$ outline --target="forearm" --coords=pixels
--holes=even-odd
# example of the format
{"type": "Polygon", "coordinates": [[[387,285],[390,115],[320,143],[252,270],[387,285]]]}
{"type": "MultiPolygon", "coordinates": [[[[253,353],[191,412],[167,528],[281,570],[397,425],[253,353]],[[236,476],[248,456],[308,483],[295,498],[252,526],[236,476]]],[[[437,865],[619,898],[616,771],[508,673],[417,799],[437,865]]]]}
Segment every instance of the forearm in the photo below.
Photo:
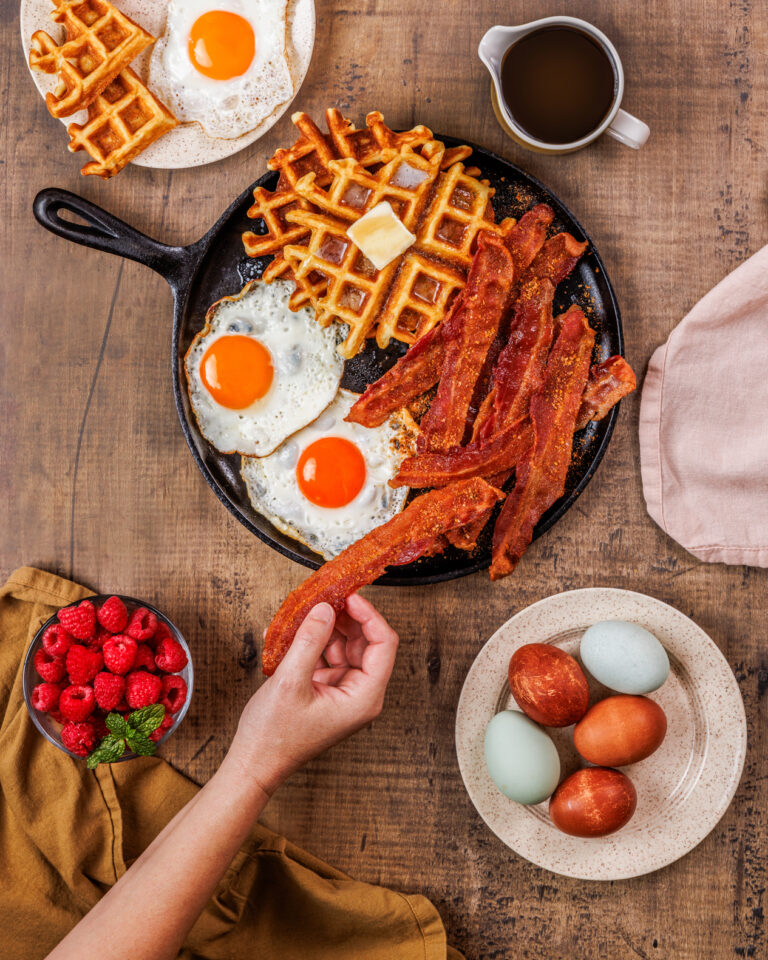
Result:
{"type": "Polygon", "coordinates": [[[200,914],[267,801],[268,796],[253,778],[245,775],[240,764],[228,756],[213,778],[164,830],[118,882],[49,956],[49,960],[78,960],[91,955],[93,944],[98,942],[101,960],[125,960],[127,944],[132,960],[165,960],[176,956],[186,935],[200,914]]]}

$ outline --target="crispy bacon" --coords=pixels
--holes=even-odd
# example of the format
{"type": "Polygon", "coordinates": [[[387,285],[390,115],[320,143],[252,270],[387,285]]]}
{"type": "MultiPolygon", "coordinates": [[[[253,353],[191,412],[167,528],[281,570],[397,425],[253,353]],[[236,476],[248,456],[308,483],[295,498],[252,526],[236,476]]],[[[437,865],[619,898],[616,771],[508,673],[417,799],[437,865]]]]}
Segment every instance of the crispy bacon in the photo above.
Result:
{"type": "Polygon", "coordinates": [[[464,525],[493,506],[502,494],[481,478],[472,478],[422,495],[413,500],[404,511],[373,530],[316,571],[300,586],[288,595],[267,629],[262,657],[264,674],[272,675],[293,641],[295,633],[312,607],[321,602],[327,602],[338,611],[342,609],[346,598],[359,588],[376,580],[390,566],[409,562],[442,546],[441,538],[448,530],[464,525]]]}
{"type": "MultiPolygon", "coordinates": [[[[439,327],[434,328],[417,341],[398,362],[377,381],[369,386],[352,408],[346,419],[370,427],[377,426],[384,422],[388,416],[428,390],[438,382],[443,365],[445,350],[442,330],[462,305],[463,292],[454,300],[451,310],[439,327]]],[[[544,277],[557,270],[566,250],[561,240],[554,245],[544,242],[546,230],[555,215],[547,204],[540,204],[525,213],[505,238],[506,245],[513,259],[518,277],[526,270],[534,260],[538,260],[537,270],[544,277]],[[544,248],[548,250],[546,258],[536,258],[544,248]],[[556,262],[548,262],[554,257],[556,262]]]]}
{"type": "Polygon", "coordinates": [[[474,390],[489,348],[503,318],[511,288],[515,280],[515,262],[503,239],[486,231],[481,231],[478,240],[478,248],[471,266],[461,306],[441,325],[445,354],[437,394],[421,423],[421,440],[424,449],[447,450],[461,443],[474,390]]]}
{"type": "Polygon", "coordinates": [[[474,439],[488,438],[507,424],[518,420],[527,410],[531,397],[541,384],[553,336],[552,304],[554,297],[554,285],[547,279],[532,278],[521,286],[509,338],[498,359],[493,373],[493,385],[478,415],[473,434],[474,439]]]}
{"type": "Polygon", "coordinates": [[[567,473],[571,459],[574,429],[589,371],[589,364],[595,336],[580,308],[571,308],[564,319],[560,333],[551,351],[543,384],[531,400],[530,412],[535,434],[535,443],[518,465],[515,487],[506,500],[496,524],[493,539],[493,553],[490,574],[492,580],[497,580],[512,572],[530,543],[535,525],[544,513],[564,492],[567,473]]]}
{"type": "MultiPolygon", "coordinates": [[[[345,419],[369,427],[379,426],[386,421],[387,417],[430,389],[438,381],[443,362],[444,352],[441,330],[440,325],[429,331],[417,341],[398,362],[380,378],[369,386],[352,407],[345,419]]],[[[454,301],[456,310],[461,302],[461,296],[454,301]]]]}
{"type": "Polygon", "coordinates": [[[404,460],[397,475],[389,482],[392,487],[406,486],[419,488],[430,487],[441,487],[457,480],[478,476],[484,477],[509,473],[534,442],[530,419],[526,416],[503,429],[487,440],[472,442],[464,446],[457,446],[446,452],[425,452],[404,460]]]}
{"type": "Polygon", "coordinates": [[[542,279],[549,279],[555,287],[563,280],[569,276],[586,249],[588,243],[577,241],[570,233],[562,232],[548,239],[529,267],[531,274],[542,279]]]}
{"type": "Polygon", "coordinates": [[[634,371],[622,356],[613,356],[591,367],[589,380],[585,389],[576,423],[576,431],[581,430],[592,420],[598,421],[605,417],[615,404],[635,389],[636,379],[634,371]]]}

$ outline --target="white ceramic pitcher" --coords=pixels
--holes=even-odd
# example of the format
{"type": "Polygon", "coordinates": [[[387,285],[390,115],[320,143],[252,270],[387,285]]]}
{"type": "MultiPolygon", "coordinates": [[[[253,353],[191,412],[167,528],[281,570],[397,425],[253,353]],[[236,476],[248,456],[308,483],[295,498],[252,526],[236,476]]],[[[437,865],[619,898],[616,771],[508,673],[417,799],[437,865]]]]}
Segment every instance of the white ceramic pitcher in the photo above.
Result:
{"type": "Polygon", "coordinates": [[[518,26],[494,26],[486,32],[479,44],[478,55],[492,76],[492,103],[498,120],[503,129],[516,141],[533,150],[549,153],[567,153],[583,148],[605,133],[628,146],[638,150],[646,141],[650,133],[649,127],[642,121],[625,111],[620,106],[624,91],[624,71],[617,51],[606,35],[585,20],[567,16],[557,16],[537,20],[518,26]],[[505,55],[510,48],[525,35],[541,28],[559,26],[577,29],[590,36],[601,46],[612,61],[616,79],[614,98],[611,108],[599,126],[579,140],[564,144],[553,144],[535,139],[519,126],[509,111],[504,100],[501,83],[501,67],[505,55]]]}

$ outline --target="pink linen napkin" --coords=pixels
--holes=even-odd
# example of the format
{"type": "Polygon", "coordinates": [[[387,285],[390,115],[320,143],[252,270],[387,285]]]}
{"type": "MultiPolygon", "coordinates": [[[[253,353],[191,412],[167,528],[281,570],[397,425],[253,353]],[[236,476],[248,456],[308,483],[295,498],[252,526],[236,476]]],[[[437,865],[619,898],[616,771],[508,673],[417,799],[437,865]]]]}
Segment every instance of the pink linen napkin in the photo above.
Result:
{"type": "Polygon", "coordinates": [[[651,357],[642,392],[639,427],[642,481],[648,512],[660,527],[696,557],[711,562],[768,567],[768,245],[726,277],[695,306],[651,357]]]}

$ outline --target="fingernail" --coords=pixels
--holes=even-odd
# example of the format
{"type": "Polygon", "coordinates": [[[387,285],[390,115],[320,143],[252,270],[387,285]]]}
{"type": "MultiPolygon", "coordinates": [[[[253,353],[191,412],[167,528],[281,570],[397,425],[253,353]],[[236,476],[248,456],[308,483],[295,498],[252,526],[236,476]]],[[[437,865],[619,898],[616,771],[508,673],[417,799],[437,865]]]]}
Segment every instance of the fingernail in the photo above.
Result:
{"type": "Polygon", "coordinates": [[[311,618],[318,622],[329,624],[334,618],[334,612],[332,607],[327,603],[320,603],[314,607],[310,613],[311,618]]]}

